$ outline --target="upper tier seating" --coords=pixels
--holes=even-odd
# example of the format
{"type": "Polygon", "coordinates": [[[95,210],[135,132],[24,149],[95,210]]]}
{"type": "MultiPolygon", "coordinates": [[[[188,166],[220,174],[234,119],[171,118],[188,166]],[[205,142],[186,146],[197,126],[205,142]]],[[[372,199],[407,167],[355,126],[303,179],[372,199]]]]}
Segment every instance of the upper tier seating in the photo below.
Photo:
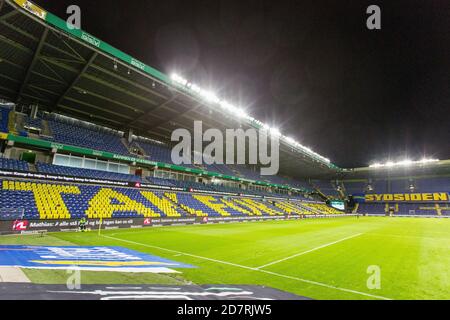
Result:
{"type": "Polygon", "coordinates": [[[335,189],[330,181],[326,181],[316,180],[317,181],[313,181],[313,185],[321,191],[321,192],[327,196],[331,196],[336,197],[339,195],[336,189],[335,189]]]}
{"type": "Polygon", "coordinates": [[[171,156],[171,150],[165,145],[161,144],[153,143],[150,141],[137,140],[139,141],[133,141],[131,145],[131,147],[137,147],[143,149],[146,154],[150,160],[159,162],[168,163],[172,163],[171,156]]]}
{"type": "Polygon", "coordinates": [[[0,132],[2,132],[6,133],[9,131],[8,128],[9,114],[11,110],[10,108],[6,106],[0,105],[0,132]]]}
{"type": "MultiPolygon", "coordinates": [[[[103,130],[97,127],[88,128],[78,123],[71,123],[51,117],[48,120],[49,125],[53,135],[53,141],[64,144],[83,147],[102,151],[106,151],[117,154],[130,156],[130,153],[121,140],[122,137],[116,133],[103,130]]],[[[44,138],[49,140],[49,138],[44,138]]]]}
{"type": "Polygon", "coordinates": [[[437,177],[433,178],[428,178],[416,179],[414,180],[415,190],[417,192],[450,192],[450,177],[437,177]]]}
{"type": "Polygon", "coordinates": [[[0,157],[0,168],[5,170],[24,171],[29,171],[29,166],[27,162],[13,159],[9,159],[0,157]]]}
{"type": "Polygon", "coordinates": [[[367,193],[377,193],[379,194],[384,193],[388,193],[389,187],[388,180],[375,180],[368,184],[372,187],[372,189],[371,191],[367,191],[367,193]]]}
{"type": "Polygon", "coordinates": [[[105,171],[70,167],[54,165],[42,163],[37,163],[36,167],[39,172],[53,174],[64,175],[78,177],[90,178],[112,180],[118,181],[135,182],[143,182],[141,177],[129,174],[117,173],[105,171]]]}
{"type": "Polygon", "coordinates": [[[37,128],[38,129],[42,129],[42,119],[40,118],[36,118],[34,119],[30,117],[26,116],[25,117],[25,125],[29,127],[37,128]]]}
{"type": "Polygon", "coordinates": [[[351,182],[344,182],[344,185],[346,194],[351,195],[356,194],[365,193],[367,189],[367,185],[368,185],[366,181],[353,181],[351,182]]]}

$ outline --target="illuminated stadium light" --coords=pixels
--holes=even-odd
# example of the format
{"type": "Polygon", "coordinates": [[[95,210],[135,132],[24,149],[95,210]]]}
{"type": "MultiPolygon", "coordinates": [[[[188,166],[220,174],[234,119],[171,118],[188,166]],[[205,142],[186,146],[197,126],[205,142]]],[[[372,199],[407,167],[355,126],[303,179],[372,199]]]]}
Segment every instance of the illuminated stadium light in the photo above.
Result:
{"type": "Polygon", "coordinates": [[[424,159],[417,161],[415,161],[407,159],[397,162],[389,161],[383,164],[381,163],[375,163],[369,166],[371,168],[379,168],[388,167],[388,168],[400,166],[407,166],[425,164],[431,163],[440,161],[438,160],[440,159],[432,159],[424,158],[424,159]]]}
{"type": "Polygon", "coordinates": [[[421,160],[420,159],[419,163],[424,164],[426,163],[437,162],[440,160],[438,159],[427,159],[425,158],[421,160]]]}
{"type": "Polygon", "coordinates": [[[181,77],[177,74],[174,73],[171,75],[171,79],[176,82],[184,86],[186,86],[188,83],[189,82],[185,79],[181,77]]]}
{"type": "Polygon", "coordinates": [[[190,90],[207,101],[208,102],[217,104],[223,109],[237,117],[241,119],[245,119],[249,121],[258,127],[263,129],[273,135],[277,136],[281,138],[287,143],[293,147],[301,149],[304,152],[329,164],[331,163],[331,161],[299,143],[292,138],[284,136],[282,134],[278,128],[272,127],[252,117],[246,113],[243,109],[239,108],[228,102],[219,98],[216,94],[210,91],[205,90],[201,88],[197,85],[190,82],[186,79],[176,73],[172,73],[171,78],[173,82],[190,90]]]}
{"type": "Polygon", "coordinates": [[[298,144],[293,138],[289,137],[288,138],[287,136],[286,141],[292,145],[298,145],[298,144]]]}
{"type": "Polygon", "coordinates": [[[269,129],[269,132],[274,135],[277,136],[281,136],[281,133],[278,128],[275,128],[273,127],[269,129]]]}
{"type": "Polygon", "coordinates": [[[397,164],[393,163],[395,162],[389,161],[385,164],[385,166],[390,167],[391,167],[397,164]]]}

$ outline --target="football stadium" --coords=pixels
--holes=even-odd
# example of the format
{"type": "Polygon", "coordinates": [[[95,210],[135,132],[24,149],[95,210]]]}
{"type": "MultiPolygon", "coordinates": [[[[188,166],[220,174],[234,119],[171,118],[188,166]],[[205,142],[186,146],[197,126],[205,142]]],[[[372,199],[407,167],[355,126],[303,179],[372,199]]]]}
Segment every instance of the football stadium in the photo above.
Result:
{"type": "Polygon", "coordinates": [[[201,84],[192,83],[185,74],[162,72],[94,35],[70,24],[47,9],[27,0],[3,0],[0,7],[0,299],[103,300],[135,299],[170,300],[450,300],[450,160],[438,160],[433,154],[351,167],[342,166],[284,134],[284,129],[262,121],[201,84]],[[263,174],[264,169],[275,168],[276,174],[263,174]],[[189,137],[184,145],[176,144],[185,136],[189,137]],[[185,161],[174,159],[174,149],[185,161]]]}

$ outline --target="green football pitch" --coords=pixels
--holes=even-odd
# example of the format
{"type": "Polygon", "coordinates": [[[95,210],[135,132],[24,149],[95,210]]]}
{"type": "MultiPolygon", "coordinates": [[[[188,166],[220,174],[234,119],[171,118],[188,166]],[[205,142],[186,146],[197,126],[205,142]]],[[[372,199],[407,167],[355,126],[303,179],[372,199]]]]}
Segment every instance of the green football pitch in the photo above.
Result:
{"type": "MultiPolygon", "coordinates": [[[[171,284],[240,284],[268,286],[315,299],[450,299],[450,219],[391,218],[385,217],[340,218],[200,225],[102,231],[100,236],[95,232],[50,234],[44,237],[32,236],[0,236],[0,244],[75,245],[107,245],[120,246],[194,265],[194,269],[178,269],[181,273],[174,275],[111,273],[103,272],[83,272],[81,277],[82,283],[171,284]]],[[[55,271],[26,269],[25,274],[35,283],[66,283],[66,271],[55,271]]]]}

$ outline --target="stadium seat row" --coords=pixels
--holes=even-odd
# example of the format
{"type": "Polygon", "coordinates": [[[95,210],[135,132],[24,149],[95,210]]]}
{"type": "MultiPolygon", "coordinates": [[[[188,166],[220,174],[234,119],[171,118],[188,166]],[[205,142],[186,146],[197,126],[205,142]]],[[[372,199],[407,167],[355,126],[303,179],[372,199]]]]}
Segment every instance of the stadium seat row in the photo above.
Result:
{"type": "Polygon", "coordinates": [[[336,213],[324,204],[315,204],[316,213],[303,207],[311,204],[294,204],[288,201],[268,201],[261,199],[238,197],[225,197],[192,193],[153,191],[134,188],[113,188],[94,185],[81,185],[57,183],[47,183],[28,181],[0,180],[0,212],[17,211],[23,211],[27,219],[64,219],[86,217],[90,218],[149,217],[220,216],[224,217],[229,216],[277,215],[319,213],[316,211],[321,210],[325,213],[336,213]]]}

